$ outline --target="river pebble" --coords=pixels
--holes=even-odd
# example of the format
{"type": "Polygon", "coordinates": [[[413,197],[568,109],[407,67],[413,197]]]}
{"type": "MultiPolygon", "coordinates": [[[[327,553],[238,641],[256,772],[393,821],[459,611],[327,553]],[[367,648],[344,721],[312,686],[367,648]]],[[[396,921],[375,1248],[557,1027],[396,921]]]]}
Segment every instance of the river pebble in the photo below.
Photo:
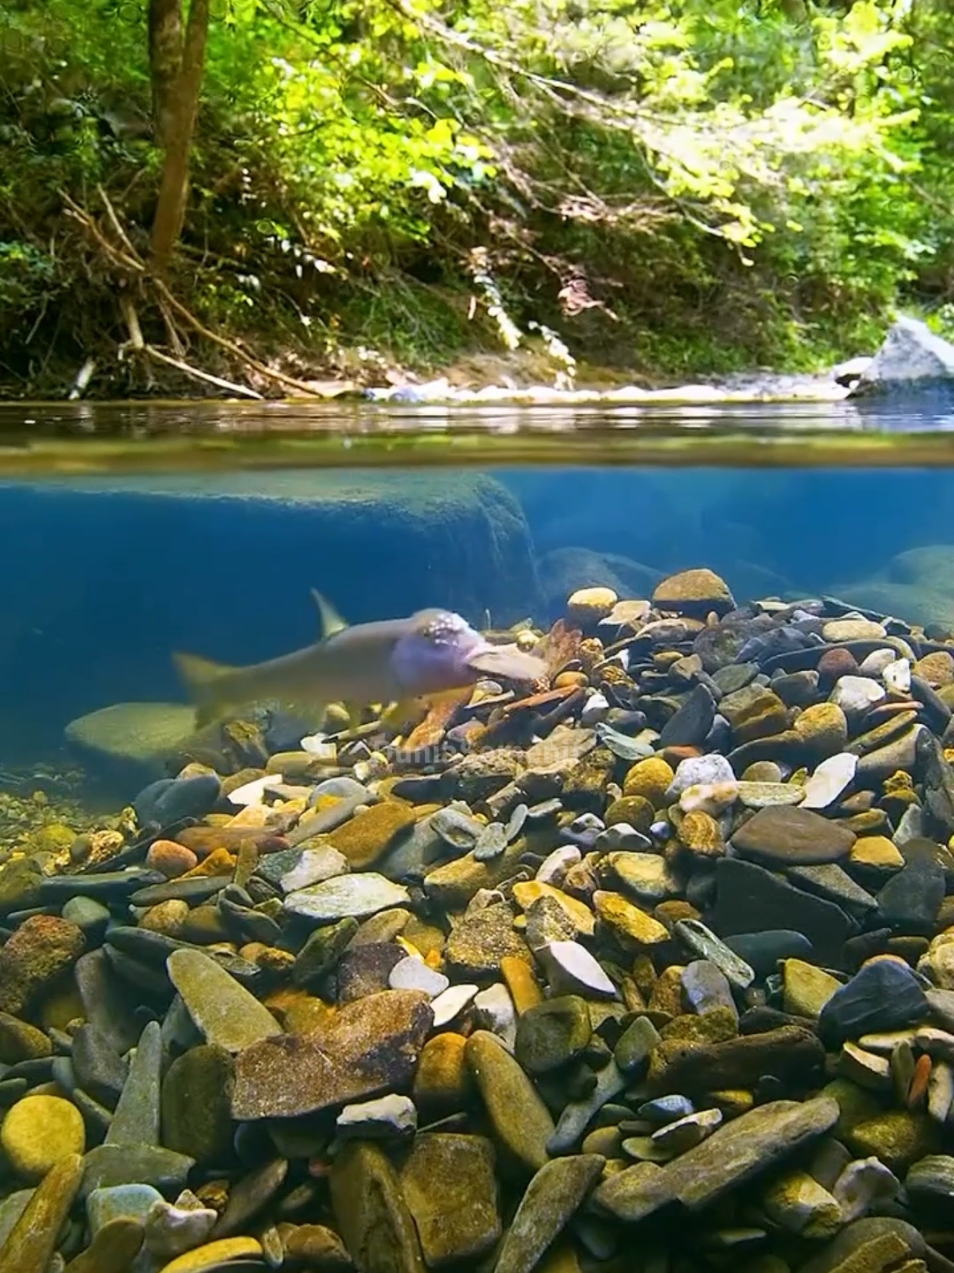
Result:
{"type": "Polygon", "coordinates": [[[252,768],[190,766],[138,794],[129,831],[98,840],[97,870],[28,855],[0,863],[0,1109],[5,1178],[0,1208],[0,1273],[170,1273],[272,1267],[388,1273],[494,1266],[498,1273],[580,1273],[629,1261],[638,1272],[942,1273],[953,1254],[954,1108],[954,646],[910,624],[823,598],[736,604],[723,580],[702,566],[659,580],[648,598],[583,588],[551,630],[520,637],[547,654],[548,679],[536,687],[485,684],[424,720],[428,763],[384,721],[362,725],[360,741],[321,740],[321,751],[276,752],[262,731],[252,768]]]}

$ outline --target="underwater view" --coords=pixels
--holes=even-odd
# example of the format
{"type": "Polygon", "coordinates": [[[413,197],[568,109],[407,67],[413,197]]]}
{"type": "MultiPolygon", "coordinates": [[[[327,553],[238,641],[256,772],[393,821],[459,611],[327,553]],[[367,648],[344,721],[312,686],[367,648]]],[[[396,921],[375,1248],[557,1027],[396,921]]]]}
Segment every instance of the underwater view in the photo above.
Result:
{"type": "Polygon", "coordinates": [[[8,431],[0,447],[0,530],[6,547],[0,613],[0,1273],[195,1273],[286,1268],[314,1273],[599,1273],[951,1273],[954,1250],[954,475],[947,415],[849,422],[834,409],[642,417],[566,419],[544,407],[481,434],[439,412],[395,411],[396,435],[360,416],[333,422],[334,450],[298,433],[231,451],[214,430],[170,438],[23,442],[8,431]]]}

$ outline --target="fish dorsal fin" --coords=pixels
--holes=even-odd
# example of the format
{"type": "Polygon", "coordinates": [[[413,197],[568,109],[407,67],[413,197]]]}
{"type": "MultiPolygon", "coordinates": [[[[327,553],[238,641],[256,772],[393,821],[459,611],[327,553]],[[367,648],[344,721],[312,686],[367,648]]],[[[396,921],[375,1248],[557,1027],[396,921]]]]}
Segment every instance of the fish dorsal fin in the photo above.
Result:
{"type": "Polygon", "coordinates": [[[319,611],[322,638],[326,640],[339,631],[345,629],[348,625],[331,604],[318,590],[311,588],[311,594],[319,611]]]}

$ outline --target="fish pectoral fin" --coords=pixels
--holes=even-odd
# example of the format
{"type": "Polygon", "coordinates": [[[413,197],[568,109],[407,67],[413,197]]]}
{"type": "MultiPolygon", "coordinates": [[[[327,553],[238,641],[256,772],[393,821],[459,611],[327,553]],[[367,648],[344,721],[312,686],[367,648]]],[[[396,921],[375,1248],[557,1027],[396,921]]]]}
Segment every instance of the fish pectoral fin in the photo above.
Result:
{"type": "Polygon", "coordinates": [[[349,626],[328,600],[316,589],[312,588],[311,593],[319,612],[322,639],[326,639],[349,626]]]}
{"type": "Polygon", "coordinates": [[[547,665],[539,658],[519,650],[515,645],[491,647],[476,651],[467,657],[467,664],[475,672],[489,676],[503,676],[513,680],[531,682],[547,675],[547,665]]]}

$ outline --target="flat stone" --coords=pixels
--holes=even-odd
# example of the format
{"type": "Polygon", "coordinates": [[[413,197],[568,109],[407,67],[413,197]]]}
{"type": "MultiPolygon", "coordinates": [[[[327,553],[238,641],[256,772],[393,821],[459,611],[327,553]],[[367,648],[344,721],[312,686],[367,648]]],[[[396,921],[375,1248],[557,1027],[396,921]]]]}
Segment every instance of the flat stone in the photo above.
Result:
{"type": "Polygon", "coordinates": [[[817,1018],[828,1000],[842,988],[842,983],[825,971],[801,959],[789,958],[782,961],[783,991],[783,1001],[784,1011],[792,1015],[817,1018]]]}
{"type": "Polygon", "coordinates": [[[598,1185],[591,1199],[599,1210],[625,1222],[638,1222],[667,1204],[677,1200],[691,1212],[700,1211],[726,1193],[742,1185],[829,1130],[839,1118],[839,1104],[829,1097],[818,1097],[803,1103],[777,1100],[758,1107],[721,1126],[709,1138],[664,1167],[644,1163],[617,1173],[598,1185]]]}
{"type": "Polygon", "coordinates": [[[160,1126],[160,1077],[163,1057],[160,1024],[153,1020],[145,1026],[130,1061],[127,1077],[105,1139],[108,1144],[135,1144],[158,1145],[160,1126]]]}
{"type": "Polygon", "coordinates": [[[605,1165],[605,1158],[598,1154],[579,1154],[556,1159],[541,1166],[527,1187],[512,1222],[503,1239],[495,1267],[495,1273],[532,1273],[546,1251],[563,1230],[595,1184],[605,1165]]]}
{"type": "Polygon", "coordinates": [[[862,967],[849,982],[828,999],[821,1012],[818,1023],[819,1035],[828,1042],[835,1044],[872,1032],[895,1030],[927,1020],[930,1008],[924,993],[910,969],[892,960],[879,960],[862,967]]]}
{"type": "Polygon", "coordinates": [[[761,1205],[770,1221],[785,1232],[796,1233],[808,1238],[820,1239],[834,1235],[842,1224],[841,1210],[835,1197],[809,1174],[803,1171],[790,1171],[772,1183],[762,1196],[761,1205]]]}
{"type": "Polygon", "coordinates": [[[552,1117],[533,1085],[517,1061],[491,1033],[480,1030],[470,1035],[467,1041],[465,1053],[468,1066],[475,1079],[497,1137],[510,1153],[532,1171],[536,1171],[548,1160],[547,1143],[555,1130],[552,1117]]]}
{"type": "Polygon", "coordinates": [[[86,940],[82,930],[76,925],[57,916],[41,914],[29,916],[11,935],[0,950],[0,1009],[15,1016],[29,1015],[40,997],[63,980],[84,951],[86,940]]]}
{"type": "Polygon", "coordinates": [[[900,932],[933,936],[935,929],[935,923],[945,895],[945,872],[937,857],[933,844],[913,840],[904,847],[905,867],[891,877],[877,895],[877,915],[881,923],[900,932]]]}
{"type": "Polygon", "coordinates": [[[92,1025],[82,1025],[75,1031],[71,1056],[78,1085],[95,1099],[111,1109],[115,1108],[127,1077],[127,1064],[112,1045],[108,1037],[92,1025]]]}
{"type": "Polygon", "coordinates": [[[741,990],[745,990],[755,979],[755,971],[699,920],[679,920],[674,927],[674,935],[701,959],[713,963],[731,984],[741,990]]]}
{"type": "Polygon", "coordinates": [[[866,911],[877,907],[876,899],[858,884],[838,865],[833,863],[815,865],[790,867],[786,874],[789,880],[811,892],[848,907],[855,907],[866,911]]]}
{"type": "Polygon", "coordinates": [[[347,917],[366,918],[382,910],[406,905],[410,899],[407,889],[374,872],[363,872],[335,877],[289,894],[284,900],[284,909],[289,914],[313,920],[318,923],[326,923],[347,917]]]}
{"type": "Polygon", "coordinates": [[[858,836],[851,849],[848,861],[850,865],[872,868],[880,871],[900,869],[904,864],[904,859],[900,851],[890,838],[883,835],[858,836]]]}
{"type": "Polygon", "coordinates": [[[598,1111],[617,1096],[626,1086],[628,1079],[612,1059],[598,1071],[596,1085],[587,1096],[577,1101],[571,1101],[565,1106],[555,1129],[547,1144],[548,1153],[553,1156],[569,1153],[579,1144],[587,1128],[598,1111]]]}
{"type": "Polygon", "coordinates": [[[707,1090],[750,1088],[765,1076],[772,1076],[784,1082],[806,1082],[807,1075],[824,1064],[825,1050],[814,1034],[797,1026],[784,1026],[764,1032],[745,1035],[710,1044],[699,1044],[686,1049],[678,1039],[667,1040],[655,1053],[649,1076],[649,1086],[653,1092],[678,1092],[690,1095],[707,1090]]]}
{"type": "Polygon", "coordinates": [[[423,1044],[434,1018],[426,996],[420,992],[387,990],[346,1005],[306,1036],[276,1035],[247,1047],[237,1056],[232,1104],[233,1118],[240,1120],[273,1117],[292,1117],[376,1095],[383,1090],[409,1085],[423,1044]]]}
{"type": "Polygon", "coordinates": [[[424,1273],[424,1264],[417,1232],[396,1172],[387,1157],[376,1145],[359,1142],[346,1143],[333,1162],[330,1175],[331,1201],[338,1229],[357,1268],[365,1270],[387,1269],[392,1273],[424,1273]]]}
{"type": "Polygon", "coordinates": [[[830,694],[830,701],[840,707],[850,723],[858,721],[872,707],[886,699],[886,689],[875,680],[857,675],[846,675],[839,678],[830,694]]]}
{"type": "Polygon", "coordinates": [[[218,1045],[200,1045],[190,1049],[174,1059],[169,1066],[162,1084],[162,1141],[168,1148],[193,1158],[202,1165],[227,1162],[231,1156],[233,1133],[230,1104],[232,1092],[234,1063],[229,1051],[218,1045]]]}
{"type": "Polygon", "coordinates": [[[159,1273],[216,1273],[225,1269],[242,1269],[244,1261],[254,1261],[252,1267],[256,1267],[262,1254],[262,1245],[256,1238],[242,1236],[215,1240],[184,1253],[163,1266],[159,1273]]]}
{"type": "Polygon", "coordinates": [[[670,941],[669,930],[650,915],[630,902],[620,894],[598,889],[593,895],[593,904],[600,919],[618,935],[627,941],[644,946],[652,946],[670,941]]]}
{"type": "Polygon", "coordinates": [[[916,763],[919,739],[924,735],[924,727],[916,724],[905,732],[892,739],[884,745],[868,751],[860,757],[856,771],[856,780],[859,785],[876,785],[897,771],[912,771],[916,763]]]}
{"type": "Polygon", "coordinates": [[[180,949],[170,954],[167,961],[168,974],[180,995],[193,1021],[209,1043],[221,1046],[232,1052],[239,1052],[264,1039],[281,1033],[281,1026],[262,1004],[211,958],[200,950],[180,949]]]}
{"type": "Polygon", "coordinates": [[[288,1176],[289,1166],[287,1159],[279,1156],[270,1158],[260,1165],[250,1170],[231,1185],[224,1211],[220,1214],[213,1231],[213,1238],[220,1239],[239,1234],[272,1203],[282,1189],[288,1176]]]}
{"type": "Polygon", "coordinates": [[[659,742],[660,747],[679,746],[702,746],[713,724],[716,708],[712,695],[704,685],[699,684],[690,692],[685,701],[666,723],[661,732],[659,742]]]}
{"type": "Polygon", "coordinates": [[[745,806],[754,810],[776,806],[797,805],[803,802],[805,794],[805,787],[793,783],[739,780],[737,787],[738,800],[745,806]]]}
{"type": "Polygon", "coordinates": [[[473,1001],[479,990],[477,984],[465,984],[451,986],[433,999],[431,1003],[431,1007],[433,1014],[433,1028],[438,1029],[450,1023],[473,1001]]]}
{"type": "Polygon", "coordinates": [[[403,948],[393,941],[370,943],[346,949],[336,966],[337,1006],[342,1006],[372,994],[389,989],[389,979],[391,971],[404,956],[403,948]]]}
{"type": "Polygon", "coordinates": [[[497,1198],[497,1185],[494,1173],[495,1158],[492,1142],[481,1136],[426,1132],[417,1135],[400,1177],[403,1194],[416,1226],[425,1260],[429,1268],[436,1269],[465,1260],[476,1260],[496,1247],[502,1231],[497,1198]]]}
{"type": "Polygon", "coordinates": [[[804,796],[800,807],[804,809],[824,809],[835,803],[852,783],[858,763],[856,756],[846,752],[840,752],[822,761],[815,769],[805,785],[804,796]]]}
{"type": "Polygon", "coordinates": [[[656,1147],[669,1153],[680,1154],[700,1143],[720,1126],[723,1120],[722,1112],[716,1108],[690,1113],[665,1125],[652,1134],[652,1140],[656,1147]]]}
{"type": "Polygon", "coordinates": [[[812,943],[802,934],[793,930],[780,929],[754,933],[743,933],[727,937],[725,944],[748,963],[760,978],[776,971],[777,964],[783,959],[809,957],[812,953],[812,943]]]}
{"type": "Polygon", "coordinates": [[[447,977],[433,969],[418,956],[407,956],[394,965],[389,974],[389,988],[397,990],[413,990],[420,991],[433,998],[439,995],[449,987],[450,983],[447,977]]]}
{"type": "MultiPolygon", "coordinates": [[[[208,1242],[219,1214],[211,1208],[199,1206],[179,1206],[160,1198],[150,1208],[144,1220],[144,1233],[146,1250],[155,1258],[169,1260],[208,1242]]],[[[191,1194],[192,1201],[198,1200],[191,1194]]]]}
{"type": "Polygon", "coordinates": [[[771,864],[788,865],[805,865],[838,861],[847,856],[856,838],[853,832],[807,809],[782,806],[761,809],[732,834],[732,845],[739,853],[771,864]]]}
{"type": "Polygon", "coordinates": [[[594,956],[579,943],[572,941],[555,941],[541,948],[536,954],[545,971],[553,994],[581,994],[604,998],[616,998],[616,988],[594,956]]]}
{"type": "Polygon", "coordinates": [[[116,1218],[129,1217],[143,1223],[153,1204],[163,1201],[162,1195],[151,1185],[130,1184],[97,1189],[87,1195],[86,1210],[91,1232],[95,1234],[98,1230],[116,1218]]]}
{"type": "Polygon", "coordinates": [[[285,895],[310,887],[349,872],[350,866],[347,857],[329,844],[319,846],[291,848],[265,855],[259,860],[254,873],[273,884],[285,895]]]}
{"type": "MultiPolygon", "coordinates": [[[[680,885],[667,860],[659,854],[640,852],[617,851],[607,853],[600,866],[605,865],[612,872],[623,891],[641,901],[654,904],[680,894],[680,885]]],[[[618,830],[618,824],[606,832],[618,830]]]]}
{"type": "Polygon", "coordinates": [[[737,1016],[737,1011],[729,981],[720,968],[714,963],[706,959],[700,959],[690,962],[684,969],[680,978],[685,1000],[697,1014],[702,1015],[717,1008],[726,1009],[737,1016]]]}
{"type": "Polygon", "coordinates": [[[184,1188],[189,1172],[195,1164],[192,1158],[159,1146],[111,1145],[103,1144],[90,1149],[84,1157],[85,1168],[82,1184],[82,1195],[87,1198],[94,1190],[120,1185],[150,1184],[163,1193],[177,1194],[184,1188]]]}
{"type": "Polygon", "coordinates": [[[132,802],[140,827],[152,826],[165,827],[186,818],[202,819],[213,809],[221,794],[221,782],[213,772],[186,777],[157,780],[142,790],[132,802]]]}
{"type": "Polygon", "coordinates": [[[83,1158],[77,1154],[69,1154],[58,1161],[44,1176],[10,1231],[0,1251],[0,1273],[46,1273],[50,1265],[61,1229],[68,1216],[83,1177],[83,1158]]]}
{"type": "Polygon", "coordinates": [[[70,1273],[126,1273],[142,1247],[144,1235],[143,1226],[137,1221],[127,1216],[112,1221],[97,1233],[86,1248],[70,1262],[70,1273]]]}
{"type": "Polygon", "coordinates": [[[825,642],[832,644],[856,640],[880,640],[886,636],[886,630],[881,623],[863,618],[844,618],[826,622],[822,629],[822,636],[825,642]]]}
{"type": "Polygon", "coordinates": [[[666,577],[657,585],[652,597],[652,606],[662,610],[704,619],[710,611],[722,615],[735,608],[735,602],[726,582],[708,568],[694,568],[666,577]]]}
{"type": "Polygon", "coordinates": [[[621,1035],[614,1050],[614,1058],[618,1067],[627,1074],[633,1073],[645,1066],[652,1051],[661,1040],[656,1028],[648,1017],[642,1016],[636,1018],[621,1035]]]}
{"type": "Polygon", "coordinates": [[[530,1074],[544,1074],[559,1068],[582,1055],[592,1038],[592,1027],[589,1008],[585,999],[574,994],[550,999],[526,1010],[519,1018],[516,1029],[515,1055],[522,1067],[530,1074]]]}
{"type": "Polygon", "coordinates": [[[364,1102],[346,1105],[337,1118],[335,1128],[338,1140],[359,1139],[399,1139],[415,1132],[417,1125],[417,1112],[412,1100],[406,1095],[392,1093],[385,1096],[364,1102]]]}
{"type": "Polygon", "coordinates": [[[360,811],[333,832],[331,838],[335,848],[347,858],[354,871],[365,871],[382,857],[400,835],[414,825],[416,817],[412,806],[392,800],[384,800],[360,811]]]}
{"type": "Polygon", "coordinates": [[[501,901],[467,913],[455,926],[447,940],[444,953],[448,968],[452,973],[469,981],[483,979],[495,974],[503,957],[525,958],[529,963],[530,953],[526,943],[513,928],[513,912],[507,902],[501,901]]]}
{"type": "Polygon", "coordinates": [[[736,934],[752,935],[754,923],[761,925],[763,931],[795,929],[809,941],[819,962],[837,966],[842,962],[844,942],[857,931],[857,925],[840,907],[824,899],[810,895],[786,882],[756,864],[724,857],[716,863],[716,902],[711,918],[712,927],[725,939],[736,934]]]}

